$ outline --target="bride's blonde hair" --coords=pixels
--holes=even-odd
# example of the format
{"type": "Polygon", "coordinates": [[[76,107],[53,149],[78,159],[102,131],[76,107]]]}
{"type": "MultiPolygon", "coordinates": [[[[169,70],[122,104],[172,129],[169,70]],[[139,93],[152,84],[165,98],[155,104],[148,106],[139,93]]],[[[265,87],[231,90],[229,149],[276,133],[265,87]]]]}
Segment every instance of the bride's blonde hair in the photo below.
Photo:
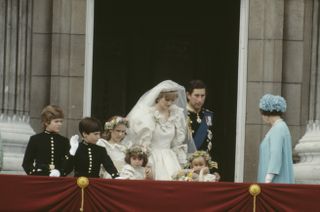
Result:
{"type": "Polygon", "coordinates": [[[161,98],[165,98],[166,100],[170,100],[174,101],[178,98],[178,94],[177,91],[162,91],[162,93],[161,91],[155,101],[156,104],[161,98]]]}

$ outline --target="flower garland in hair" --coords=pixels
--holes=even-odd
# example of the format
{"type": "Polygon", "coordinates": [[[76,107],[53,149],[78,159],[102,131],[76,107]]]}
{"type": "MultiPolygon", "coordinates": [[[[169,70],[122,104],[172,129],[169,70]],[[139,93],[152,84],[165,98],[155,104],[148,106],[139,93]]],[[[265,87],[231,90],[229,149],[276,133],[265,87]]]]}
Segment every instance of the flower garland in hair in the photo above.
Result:
{"type": "Polygon", "coordinates": [[[127,128],[129,127],[129,123],[127,118],[123,118],[123,117],[116,116],[116,117],[109,121],[110,122],[105,122],[104,128],[106,129],[104,130],[113,130],[117,125],[122,124],[126,126],[127,128]]]}
{"type": "Polygon", "coordinates": [[[265,94],[260,100],[259,104],[259,108],[264,111],[273,112],[273,111],[282,112],[282,113],[286,111],[287,104],[284,98],[280,96],[277,96],[269,94],[265,94]]]}
{"type": "Polygon", "coordinates": [[[192,161],[196,158],[203,157],[207,163],[209,168],[210,169],[214,168],[218,168],[218,166],[217,162],[211,160],[211,158],[208,152],[204,151],[200,151],[202,150],[198,151],[197,151],[192,154],[189,158],[187,165],[188,167],[192,167],[191,166],[192,161]]]}
{"type": "Polygon", "coordinates": [[[131,155],[131,154],[134,155],[147,155],[148,157],[149,153],[146,148],[145,148],[142,146],[137,145],[135,146],[130,147],[132,148],[127,149],[127,153],[131,155]]]}

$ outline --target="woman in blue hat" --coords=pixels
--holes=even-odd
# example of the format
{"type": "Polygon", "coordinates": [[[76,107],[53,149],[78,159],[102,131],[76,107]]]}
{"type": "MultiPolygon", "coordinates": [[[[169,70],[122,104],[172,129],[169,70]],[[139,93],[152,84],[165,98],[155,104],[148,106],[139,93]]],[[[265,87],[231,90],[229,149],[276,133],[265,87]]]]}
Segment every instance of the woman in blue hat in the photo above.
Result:
{"type": "Polygon", "coordinates": [[[284,97],[267,94],[260,99],[259,107],[263,119],[266,123],[271,125],[270,129],[265,136],[260,145],[259,154],[258,182],[265,183],[294,183],[293,165],[292,156],[292,141],[291,137],[290,132],[287,125],[280,116],[286,111],[287,106],[284,97]]]}

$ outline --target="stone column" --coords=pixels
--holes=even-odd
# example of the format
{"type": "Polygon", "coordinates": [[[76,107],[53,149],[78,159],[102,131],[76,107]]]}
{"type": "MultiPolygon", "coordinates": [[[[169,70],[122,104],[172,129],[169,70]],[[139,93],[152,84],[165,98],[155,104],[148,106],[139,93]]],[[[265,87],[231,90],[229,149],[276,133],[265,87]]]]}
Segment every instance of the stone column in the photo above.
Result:
{"type": "Polygon", "coordinates": [[[295,179],[296,183],[309,184],[320,184],[320,121],[310,121],[308,125],[307,124],[307,129],[305,135],[300,139],[298,144],[296,145],[295,149],[298,153],[300,157],[300,162],[294,165],[295,179]]]}
{"type": "Polygon", "coordinates": [[[40,116],[40,112],[45,105],[52,104],[58,105],[63,109],[65,116],[63,126],[60,132],[61,135],[68,137],[78,132],[78,124],[83,115],[83,91],[85,51],[85,41],[86,37],[85,33],[86,13],[86,0],[33,0],[33,25],[32,60],[30,116],[32,126],[36,132],[42,131],[40,116]]]}
{"type": "Polygon", "coordinates": [[[320,116],[320,68],[319,64],[320,54],[319,41],[320,37],[319,30],[319,1],[313,1],[312,10],[309,14],[313,14],[311,28],[312,26],[311,55],[311,66],[309,90],[309,108],[308,119],[310,120],[307,125],[305,134],[299,141],[295,147],[295,151],[297,152],[300,159],[298,163],[294,164],[294,168],[296,183],[309,184],[320,184],[320,116]]]}
{"type": "Polygon", "coordinates": [[[1,80],[0,87],[0,152],[2,152],[0,159],[2,165],[0,168],[1,172],[12,172],[14,173],[22,171],[21,164],[27,142],[29,138],[34,132],[29,123],[30,77],[31,66],[30,68],[31,54],[30,48],[31,40],[31,29],[32,7],[32,1],[26,0],[0,0],[0,80],[1,80]]]}
{"type": "Polygon", "coordinates": [[[269,128],[269,126],[265,125],[262,120],[258,108],[259,100],[265,93],[282,94],[283,72],[283,37],[284,9],[285,7],[284,0],[270,0],[266,1],[256,0],[250,0],[249,17],[249,29],[248,52],[247,90],[246,109],[246,127],[245,136],[244,165],[245,181],[251,182],[256,180],[256,175],[258,167],[258,155],[259,143],[269,128]]]}

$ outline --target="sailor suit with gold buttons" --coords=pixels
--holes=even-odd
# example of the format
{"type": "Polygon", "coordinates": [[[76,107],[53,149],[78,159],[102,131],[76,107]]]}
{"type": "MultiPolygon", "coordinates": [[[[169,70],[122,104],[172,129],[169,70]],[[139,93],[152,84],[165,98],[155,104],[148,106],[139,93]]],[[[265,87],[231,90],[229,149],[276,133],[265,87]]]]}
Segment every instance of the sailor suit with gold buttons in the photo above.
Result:
{"type": "Polygon", "coordinates": [[[64,137],[59,134],[55,133],[51,133],[45,130],[44,132],[31,136],[26,149],[22,165],[23,168],[28,175],[36,175],[49,176],[51,170],[55,169],[59,170],[61,176],[65,176],[67,174],[63,168],[65,162],[68,158],[70,146],[68,138],[64,137]]]}
{"type": "Polygon", "coordinates": [[[76,151],[74,156],[70,155],[70,159],[69,160],[73,166],[74,170],[74,176],[77,177],[84,176],[86,177],[99,178],[100,168],[102,164],[106,171],[110,174],[112,178],[118,177],[119,176],[118,172],[113,163],[111,159],[104,148],[95,144],[91,144],[84,141],[82,141],[76,151]]]}
{"type": "Polygon", "coordinates": [[[188,115],[189,129],[191,130],[193,139],[197,150],[201,150],[209,152],[210,155],[213,161],[217,161],[213,159],[215,155],[213,152],[214,148],[213,141],[213,112],[207,109],[202,108],[199,113],[196,112],[192,110],[188,106],[188,115]]]}

